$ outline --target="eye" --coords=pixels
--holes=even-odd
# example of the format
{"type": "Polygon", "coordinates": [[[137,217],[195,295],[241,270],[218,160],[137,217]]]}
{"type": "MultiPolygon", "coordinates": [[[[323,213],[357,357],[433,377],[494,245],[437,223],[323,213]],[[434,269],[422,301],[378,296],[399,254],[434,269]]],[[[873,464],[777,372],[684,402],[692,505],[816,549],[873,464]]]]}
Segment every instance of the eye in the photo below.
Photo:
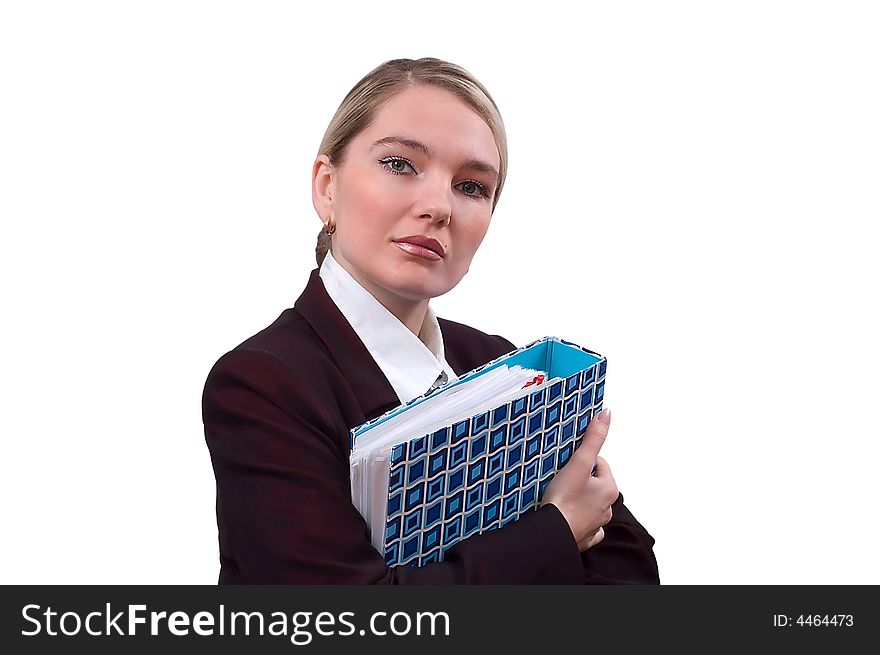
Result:
{"type": "MultiPolygon", "coordinates": [[[[377,160],[383,167],[388,172],[395,175],[410,175],[417,174],[412,163],[403,157],[392,156],[377,160]],[[406,172],[407,166],[412,172],[406,172]]],[[[461,187],[465,195],[473,199],[478,200],[483,198],[487,199],[491,197],[486,188],[483,184],[475,180],[467,180],[460,183],[457,186],[461,187]]]]}
{"type": "Polygon", "coordinates": [[[389,172],[396,175],[407,174],[405,171],[407,166],[415,172],[414,168],[411,162],[403,158],[395,157],[389,157],[377,161],[389,172]]]}
{"type": "Polygon", "coordinates": [[[489,198],[489,193],[482,183],[473,180],[467,180],[459,184],[460,185],[465,194],[475,198],[480,198],[482,197],[489,198]]]}

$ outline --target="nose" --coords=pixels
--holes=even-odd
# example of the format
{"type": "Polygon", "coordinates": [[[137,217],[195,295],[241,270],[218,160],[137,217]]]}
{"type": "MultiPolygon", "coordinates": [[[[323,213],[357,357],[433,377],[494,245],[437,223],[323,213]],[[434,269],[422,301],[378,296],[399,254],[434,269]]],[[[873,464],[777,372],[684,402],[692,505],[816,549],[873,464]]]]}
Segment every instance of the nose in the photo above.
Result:
{"type": "Polygon", "coordinates": [[[433,180],[425,180],[418,196],[419,217],[439,223],[447,223],[451,220],[452,202],[450,180],[440,179],[442,175],[433,180]]]}

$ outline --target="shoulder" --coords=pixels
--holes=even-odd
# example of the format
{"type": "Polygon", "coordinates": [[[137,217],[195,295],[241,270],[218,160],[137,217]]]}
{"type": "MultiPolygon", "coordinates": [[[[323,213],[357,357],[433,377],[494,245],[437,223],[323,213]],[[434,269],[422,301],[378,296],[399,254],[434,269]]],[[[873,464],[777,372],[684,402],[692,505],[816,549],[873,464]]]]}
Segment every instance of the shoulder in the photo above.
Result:
{"type": "Polygon", "coordinates": [[[329,356],[313,329],[294,308],[283,311],[275,321],[222,355],[214,364],[208,375],[205,386],[205,393],[216,387],[234,380],[239,387],[248,387],[255,391],[278,394],[282,388],[290,389],[292,384],[300,394],[309,389],[317,392],[320,385],[313,372],[328,370],[329,356]]]}
{"type": "Polygon", "coordinates": [[[239,434],[257,434],[257,430],[246,427],[251,424],[300,426],[302,434],[322,435],[318,437],[342,452],[347,448],[347,425],[343,410],[353,403],[346,381],[333,364],[329,354],[310,326],[295,309],[287,309],[271,324],[219,357],[207,375],[202,394],[202,412],[206,433],[216,443],[218,435],[239,434]]]}
{"type": "Polygon", "coordinates": [[[468,371],[517,348],[512,342],[499,335],[489,334],[467,325],[438,317],[438,321],[443,337],[446,359],[458,375],[468,371]]]}
{"type": "Polygon", "coordinates": [[[466,342],[478,344],[484,347],[497,347],[506,348],[505,352],[516,347],[512,342],[499,335],[489,334],[472,327],[465,324],[438,317],[438,321],[444,338],[444,342],[448,341],[461,342],[466,342]]]}
{"type": "Polygon", "coordinates": [[[321,340],[310,325],[295,308],[284,309],[275,321],[255,334],[249,337],[219,358],[217,365],[231,360],[236,361],[248,360],[261,361],[275,360],[280,367],[288,369],[292,373],[300,372],[307,373],[317,365],[325,363],[330,358],[321,340]]]}
{"type": "Polygon", "coordinates": [[[310,325],[296,309],[290,308],[283,311],[274,322],[236,346],[232,351],[260,351],[273,356],[286,363],[291,364],[310,353],[321,352],[321,342],[310,325]]]}

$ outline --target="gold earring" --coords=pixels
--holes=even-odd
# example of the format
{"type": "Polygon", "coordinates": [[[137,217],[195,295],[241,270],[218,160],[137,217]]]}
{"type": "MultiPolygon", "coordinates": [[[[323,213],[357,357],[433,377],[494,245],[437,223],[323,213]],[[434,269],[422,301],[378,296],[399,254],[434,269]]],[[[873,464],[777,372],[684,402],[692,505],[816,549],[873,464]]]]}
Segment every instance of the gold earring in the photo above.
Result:
{"type": "Polygon", "coordinates": [[[328,219],[326,223],[324,223],[324,228],[323,230],[325,234],[330,235],[334,234],[336,230],[336,225],[332,221],[332,219],[328,219]]]}

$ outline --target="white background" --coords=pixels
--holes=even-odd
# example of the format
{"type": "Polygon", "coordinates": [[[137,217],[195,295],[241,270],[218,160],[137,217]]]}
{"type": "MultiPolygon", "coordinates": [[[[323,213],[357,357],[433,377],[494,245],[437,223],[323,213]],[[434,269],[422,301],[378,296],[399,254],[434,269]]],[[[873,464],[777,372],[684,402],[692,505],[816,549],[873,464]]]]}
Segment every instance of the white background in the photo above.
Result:
{"type": "Polygon", "coordinates": [[[681,2],[537,3],[489,2],[8,2],[0,10],[0,206],[2,218],[2,442],[0,580],[5,583],[216,583],[218,567],[213,474],[202,430],[200,398],[205,378],[216,358],[273,320],[299,296],[311,268],[319,221],[310,201],[310,169],[326,125],[346,92],[375,65],[392,58],[434,56],[463,65],[489,88],[510,133],[511,170],[488,236],[464,282],[433,304],[439,315],[504,335],[520,345],[552,333],[609,356],[607,403],[614,414],[604,453],[630,508],[654,536],[663,583],[880,583],[878,532],[878,231],[880,219],[880,22],[874,2],[681,2]]]}

